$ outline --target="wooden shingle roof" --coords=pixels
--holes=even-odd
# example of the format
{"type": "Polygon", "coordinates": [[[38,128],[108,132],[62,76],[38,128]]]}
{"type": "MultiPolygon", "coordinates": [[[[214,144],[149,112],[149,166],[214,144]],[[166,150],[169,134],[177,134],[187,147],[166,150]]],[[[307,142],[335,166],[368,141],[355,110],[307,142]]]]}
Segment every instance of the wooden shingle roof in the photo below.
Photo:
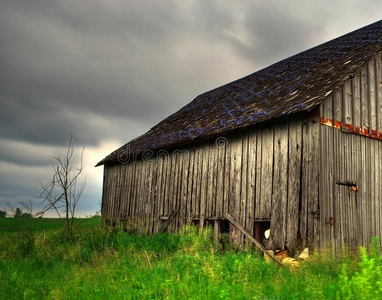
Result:
{"type": "Polygon", "coordinates": [[[382,20],[290,57],[252,74],[200,95],[191,102],[159,123],[146,133],[131,141],[113,152],[100,161],[97,165],[113,162],[118,160],[118,153],[128,150],[124,155],[137,155],[149,150],[169,149],[188,143],[227,133],[233,130],[269,120],[303,111],[308,111],[316,107],[329,94],[355,73],[369,58],[382,49],[382,20]]]}

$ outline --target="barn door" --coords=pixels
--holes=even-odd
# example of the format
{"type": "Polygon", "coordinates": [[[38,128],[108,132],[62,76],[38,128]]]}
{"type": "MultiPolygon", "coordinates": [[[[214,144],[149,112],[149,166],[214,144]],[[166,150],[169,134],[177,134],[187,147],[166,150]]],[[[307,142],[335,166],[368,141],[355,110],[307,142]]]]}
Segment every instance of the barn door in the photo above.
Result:
{"type": "Polygon", "coordinates": [[[333,207],[333,217],[332,221],[333,225],[329,224],[330,226],[334,226],[334,244],[337,249],[344,246],[355,247],[357,244],[357,238],[359,235],[358,231],[360,227],[359,208],[360,206],[357,197],[358,191],[357,182],[353,180],[336,180],[334,187],[334,198],[332,203],[333,207]]]}
{"type": "Polygon", "coordinates": [[[353,247],[360,243],[363,235],[361,218],[363,213],[361,198],[361,190],[364,189],[364,175],[362,172],[362,154],[360,150],[360,139],[365,138],[349,134],[328,126],[321,126],[321,138],[322,142],[320,146],[321,156],[320,179],[320,208],[321,240],[324,247],[331,245],[334,250],[338,250],[344,246],[348,246],[353,247]]]}

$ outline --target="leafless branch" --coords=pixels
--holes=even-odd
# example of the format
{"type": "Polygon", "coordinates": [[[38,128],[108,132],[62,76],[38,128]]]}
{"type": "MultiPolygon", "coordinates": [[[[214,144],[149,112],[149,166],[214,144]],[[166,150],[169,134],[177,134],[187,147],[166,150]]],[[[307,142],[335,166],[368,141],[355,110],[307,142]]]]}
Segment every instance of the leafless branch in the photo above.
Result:
{"type": "Polygon", "coordinates": [[[68,239],[70,239],[73,231],[73,220],[77,206],[84,191],[86,183],[86,180],[78,185],[78,180],[84,169],[83,160],[84,147],[81,152],[79,166],[74,166],[72,161],[74,158],[76,148],[74,146],[75,142],[73,134],[71,135],[66,155],[63,157],[60,155],[52,157],[57,163],[52,165],[54,173],[50,182],[46,184],[40,183],[39,195],[38,198],[42,200],[42,203],[46,203],[43,209],[37,214],[42,215],[50,209],[54,209],[60,218],[63,217],[60,213],[60,209],[64,209],[68,239]]]}

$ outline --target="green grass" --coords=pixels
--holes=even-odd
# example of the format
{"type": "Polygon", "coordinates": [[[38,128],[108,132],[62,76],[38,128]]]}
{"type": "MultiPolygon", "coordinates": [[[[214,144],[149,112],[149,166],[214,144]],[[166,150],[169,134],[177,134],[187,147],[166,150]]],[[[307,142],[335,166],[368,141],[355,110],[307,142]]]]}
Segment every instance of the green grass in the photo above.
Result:
{"type": "Polygon", "coordinates": [[[53,219],[0,219],[0,299],[69,299],[263,299],[379,299],[382,294],[382,278],[380,250],[375,246],[369,253],[363,247],[361,253],[344,253],[339,260],[328,254],[317,256],[295,268],[280,268],[272,264],[268,265],[260,254],[254,250],[239,252],[232,249],[215,251],[213,247],[211,233],[208,229],[199,235],[195,228],[187,228],[184,232],[172,235],[164,234],[152,236],[141,236],[101,230],[100,219],[95,218],[85,221],[76,219],[77,225],[73,241],[66,243],[63,221],[53,219]]]}

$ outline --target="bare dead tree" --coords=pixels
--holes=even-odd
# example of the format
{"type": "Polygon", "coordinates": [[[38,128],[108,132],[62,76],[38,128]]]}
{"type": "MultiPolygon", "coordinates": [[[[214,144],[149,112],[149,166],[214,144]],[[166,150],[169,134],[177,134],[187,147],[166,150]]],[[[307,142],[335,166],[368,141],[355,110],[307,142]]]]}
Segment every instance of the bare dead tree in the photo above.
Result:
{"type": "Polygon", "coordinates": [[[34,217],[33,212],[33,201],[29,199],[30,200],[22,200],[17,202],[22,206],[24,211],[22,215],[24,217],[28,217],[32,218],[34,217]]]}
{"type": "Polygon", "coordinates": [[[40,188],[36,190],[40,193],[37,198],[41,199],[45,206],[37,215],[42,215],[49,210],[54,209],[59,217],[66,219],[66,228],[67,240],[71,240],[73,231],[74,218],[77,206],[84,191],[86,183],[86,178],[81,184],[78,180],[83,171],[83,155],[85,147],[82,148],[79,165],[75,166],[73,162],[76,148],[75,145],[74,135],[71,135],[67,151],[64,157],[59,156],[53,157],[56,162],[52,166],[54,172],[51,180],[46,185],[40,182],[40,188]]]}
{"type": "Polygon", "coordinates": [[[6,202],[8,208],[11,212],[12,218],[15,214],[15,212],[16,210],[10,202],[6,202]]]}

